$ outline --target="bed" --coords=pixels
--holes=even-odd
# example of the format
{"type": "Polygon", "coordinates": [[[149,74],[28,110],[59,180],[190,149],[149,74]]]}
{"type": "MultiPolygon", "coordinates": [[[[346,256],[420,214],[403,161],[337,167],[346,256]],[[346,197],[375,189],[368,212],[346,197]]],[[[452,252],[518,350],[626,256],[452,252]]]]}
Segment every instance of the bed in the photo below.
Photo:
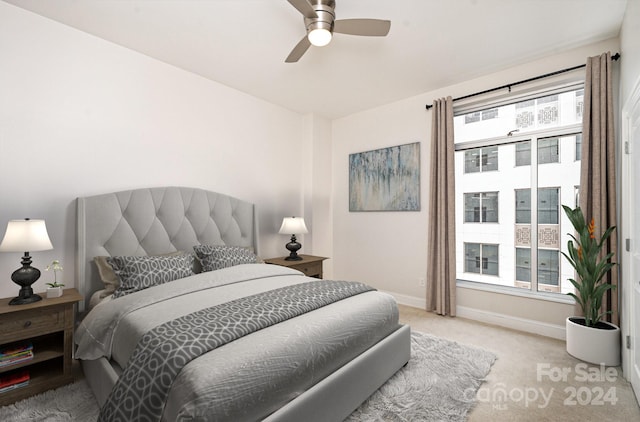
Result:
{"type": "Polygon", "coordinates": [[[345,418],[410,359],[410,329],[398,322],[398,308],[393,298],[359,283],[311,279],[292,269],[259,262],[256,205],[226,195],[195,188],[161,187],[117,192],[77,199],[77,234],[76,285],[84,299],[79,306],[85,315],[77,328],[75,357],[80,359],[85,377],[102,409],[101,420],[194,420],[339,421],[345,418]],[[116,287],[105,285],[103,260],[115,268],[122,284],[116,287]],[[151,267],[168,280],[151,282],[139,275],[151,267]],[[287,305],[286,319],[275,314],[269,306],[281,307],[287,305]],[[158,369],[158,365],[168,366],[170,361],[179,361],[181,367],[158,369]],[[213,345],[199,350],[202,339],[213,345]],[[264,326],[254,327],[254,321],[265,319],[264,326]],[[129,414],[117,416],[124,409],[129,414]],[[206,333],[202,327],[213,327],[206,333]]]}

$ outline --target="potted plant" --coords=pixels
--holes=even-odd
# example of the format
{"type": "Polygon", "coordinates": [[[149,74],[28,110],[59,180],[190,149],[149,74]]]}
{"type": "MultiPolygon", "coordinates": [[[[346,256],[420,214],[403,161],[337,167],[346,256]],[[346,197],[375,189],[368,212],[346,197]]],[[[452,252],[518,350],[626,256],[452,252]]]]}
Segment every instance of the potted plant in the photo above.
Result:
{"type": "Polygon", "coordinates": [[[63,270],[63,268],[59,261],[60,260],[53,260],[52,263],[47,266],[45,270],[47,271],[52,270],[54,274],[54,283],[45,283],[48,285],[46,293],[48,298],[53,298],[62,296],[63,293],[62,288],[65,285],[57,282],[57,272],[63,270]]]}
{"type": "Polygon", "coordinates": [[[612,311],[602,312],[601,307],[603,298],[607,291],[615,289],[615,286],[603,281],[603,277],[617,264],[611,261],[614,252],[601,256],[603,246],[614,230],[616,226],[608,227],[598,239],[596,235],[596,227],[593,218],[588,225],[579,206],[574,209],[563,205],[564,210],[575,230],[576,236],[569,232],[570,239],[567,244],[568,253],[562,253],[575,270],[578,280],[568,279],[575,288],[575,293],[568,293],[582,309],[583,317],[576,316],[567,318],[566,323],[566,330],[567,352],[577,358],[591,363],[617,367],[620,363],[620,329],[615,325],[601,319],[612,311]]]}

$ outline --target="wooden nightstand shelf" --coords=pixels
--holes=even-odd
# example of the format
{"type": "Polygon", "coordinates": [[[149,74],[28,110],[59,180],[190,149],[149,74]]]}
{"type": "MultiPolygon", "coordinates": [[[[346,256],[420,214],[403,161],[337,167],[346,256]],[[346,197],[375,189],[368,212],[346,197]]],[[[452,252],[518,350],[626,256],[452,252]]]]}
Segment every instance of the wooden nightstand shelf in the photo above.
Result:
{"type": "Polygon", "coordinates": [[[74,327],[74,304],[83,299],[76,289],[65,289],[63,296],[56,298],[45,298],[46,294],[41,294],[43,300],[34,303],[23,305],[9,305],[10,298],[0,299],[0,348],[14,344],[32,343],[34,358],[28,361],[0,368],[0,376],[7,375],[18,369],[27,369],[30,376],[29,384],[0,394],[0,407],[28,397],[63,385],[73,381],[72,366],[73,333],[74,327]]]}
{"type": "Polygon", "coordinates": [[[296,269],[302,272],[308,277],[323,278],[323,271],[322,262],[329,258],[300,254],[298,255],[304,259],[296,261],[289,261],[284,259],[287,257],[282,257],[267,259],[263,260],[267,263],[278,265],[296,269]]]}

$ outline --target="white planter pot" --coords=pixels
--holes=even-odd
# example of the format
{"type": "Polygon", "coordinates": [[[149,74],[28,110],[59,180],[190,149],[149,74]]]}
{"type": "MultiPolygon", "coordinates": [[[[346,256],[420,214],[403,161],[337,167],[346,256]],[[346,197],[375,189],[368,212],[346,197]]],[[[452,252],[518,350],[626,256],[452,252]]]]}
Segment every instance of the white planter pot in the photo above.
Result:
{"type": "Polygon", "coordinates": [[[62,296],[63,292],[63,291],[62,287],[48,287],[46,290],[46,294],[47,298],[54,298],[62,296]]]}
{"type": "Polygon", "coordinates": [[[612,329],[604,329],[588,327],[572,321],[572,319],[580,319],[580,317],[571,317],[566,319],[566,349],[569,354],[583,361],[595,364],[603,364],[606,366],[620,366],[620,353],[621,341],[620,328],[613,324],[602,321],[612,329]]]}

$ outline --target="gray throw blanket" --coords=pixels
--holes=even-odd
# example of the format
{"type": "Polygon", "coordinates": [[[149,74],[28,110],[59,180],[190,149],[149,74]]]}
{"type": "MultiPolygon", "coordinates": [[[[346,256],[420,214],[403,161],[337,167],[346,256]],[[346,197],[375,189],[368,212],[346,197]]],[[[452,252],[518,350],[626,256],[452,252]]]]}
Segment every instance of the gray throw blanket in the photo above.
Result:
{"type": "Polygon", "coordinates": [[[339,281],[320,280],[281,288],[242,298],[191,313],[158,326],[146,333],[139,341],[130,359],[100,412],[98,422],[160,421],[166,400],[174,379],[186,364],[205,353],[243,336],[332,303],[374,289],[362,283],[339,281]]]}

